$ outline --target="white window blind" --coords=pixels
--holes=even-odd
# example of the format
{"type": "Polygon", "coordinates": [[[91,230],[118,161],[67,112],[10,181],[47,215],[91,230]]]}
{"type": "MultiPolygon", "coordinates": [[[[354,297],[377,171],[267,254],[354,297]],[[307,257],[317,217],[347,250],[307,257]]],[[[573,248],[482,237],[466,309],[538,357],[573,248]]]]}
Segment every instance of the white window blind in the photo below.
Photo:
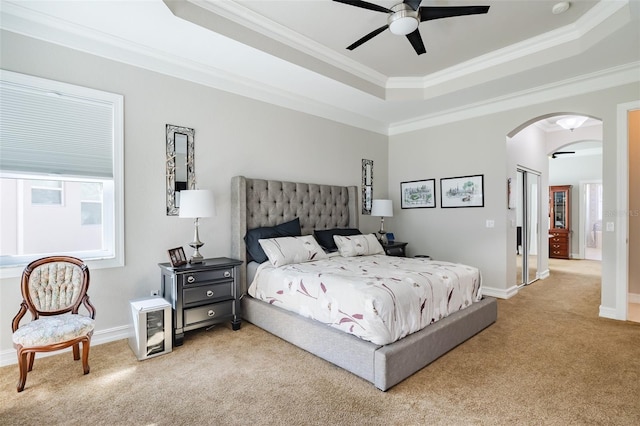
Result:
{"type": "Polygon", "coordinates": [[[1,79],[0,84],[0,170],[25,173],[50,174],[63,176],[113,178],[114,116],[113,102],[104,102],[98,99],[83,98],[73,94],[11,82],[1,79]]]}

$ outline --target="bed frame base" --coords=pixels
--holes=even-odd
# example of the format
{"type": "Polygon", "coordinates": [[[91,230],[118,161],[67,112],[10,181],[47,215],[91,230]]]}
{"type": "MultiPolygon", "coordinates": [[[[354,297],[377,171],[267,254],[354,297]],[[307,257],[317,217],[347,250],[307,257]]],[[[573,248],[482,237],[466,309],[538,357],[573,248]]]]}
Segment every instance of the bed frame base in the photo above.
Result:
{"type": "Polygon", "coordinates": [[[264,302],[245,296],[242,300],[243,316],[247,321],[372,383],[380,390],[385,391],[421,369],[436,359],[490,325],[497,320],[497,300],[488,296],[478,302],[394,343],[382,346],[365,341],[344,332],[264,302]]]}

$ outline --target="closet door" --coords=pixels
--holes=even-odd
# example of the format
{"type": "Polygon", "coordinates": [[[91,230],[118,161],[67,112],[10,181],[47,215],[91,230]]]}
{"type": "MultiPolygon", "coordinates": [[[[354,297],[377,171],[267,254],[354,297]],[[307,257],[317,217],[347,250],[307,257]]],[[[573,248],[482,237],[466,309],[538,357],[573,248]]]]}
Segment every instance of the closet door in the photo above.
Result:
{"type": "Polygon", "coordinates": [[[517,171],[516,197],[517,237],[517,285],[524,285],[530,284],[538,279],[539,261],[538,257],[540,240],[540,175],[536,172],[519,169],[517,171]]]}

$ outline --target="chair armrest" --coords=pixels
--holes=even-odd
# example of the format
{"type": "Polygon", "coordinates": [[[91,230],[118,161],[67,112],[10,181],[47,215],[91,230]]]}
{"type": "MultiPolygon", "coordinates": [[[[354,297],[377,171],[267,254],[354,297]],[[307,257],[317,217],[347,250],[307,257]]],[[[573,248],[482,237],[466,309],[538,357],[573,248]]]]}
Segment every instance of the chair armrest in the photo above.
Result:
{"type": "Polygon", "coordinates": [[[14,332],[19,328],[19,324],[21,320],[24,316],[28,310],[26,302],[23,300],[20,306],[20,310],[19,311],[13,319],[12,322],[12,332],[14,332]]]}

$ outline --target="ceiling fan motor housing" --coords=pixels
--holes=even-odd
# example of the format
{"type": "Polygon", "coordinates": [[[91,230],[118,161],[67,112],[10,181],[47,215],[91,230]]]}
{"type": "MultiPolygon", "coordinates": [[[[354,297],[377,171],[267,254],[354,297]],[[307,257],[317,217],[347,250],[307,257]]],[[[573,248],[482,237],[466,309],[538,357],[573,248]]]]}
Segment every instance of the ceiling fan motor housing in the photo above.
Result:
{"type": "Polygon", "coordinates": [[[396,35],[406,35],[411,33],[417,29],[420,21],[419,11],[414,10],[408,5],[404,3],[399,3],[390,9],[394,12],[388,16],[388,22],[389,30],[396,35]]]}

